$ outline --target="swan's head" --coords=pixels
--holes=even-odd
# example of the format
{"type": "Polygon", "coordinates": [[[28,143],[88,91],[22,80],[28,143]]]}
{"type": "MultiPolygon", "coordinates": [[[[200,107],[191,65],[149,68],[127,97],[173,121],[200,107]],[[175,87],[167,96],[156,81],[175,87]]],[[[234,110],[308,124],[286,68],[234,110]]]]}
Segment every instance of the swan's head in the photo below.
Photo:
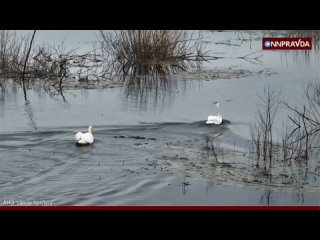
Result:
{"type": "Polygon", "coordinates": [[[88,132],[92,133],[93,126],[92,128],[91,124],[88,128],[88,132]]]}
{"type": "Polygon", "coordinates": [[[221,107],[220,106],[219,102],[217,102],[215,103],[217,108],[221,107]]]}

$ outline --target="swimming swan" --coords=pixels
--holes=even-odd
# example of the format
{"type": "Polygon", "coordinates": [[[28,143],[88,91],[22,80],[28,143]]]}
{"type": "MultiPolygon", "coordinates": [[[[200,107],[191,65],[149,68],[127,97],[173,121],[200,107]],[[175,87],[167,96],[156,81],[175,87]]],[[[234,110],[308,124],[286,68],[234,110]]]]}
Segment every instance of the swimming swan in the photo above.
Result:
{"type": "Polygon", "coordinates": [[[207,119],[206,124],[221,124],[222,122],[222,116],[220,114],[219,110],[220,106],[218,102],[217,101],[216,105],[218,113],[218,115],[217,116],[209,115],[208,117],[208,121],[207,119]]]}
{"type": "Polygon", "coordinates": [[[87,133],[78,132],[75,136],[75,140],[77,144],[82,145],[88,145],[93,143],[94,142],[94,138],[92,132],[92,126],[89,126],[88,131],[87,133]]]}

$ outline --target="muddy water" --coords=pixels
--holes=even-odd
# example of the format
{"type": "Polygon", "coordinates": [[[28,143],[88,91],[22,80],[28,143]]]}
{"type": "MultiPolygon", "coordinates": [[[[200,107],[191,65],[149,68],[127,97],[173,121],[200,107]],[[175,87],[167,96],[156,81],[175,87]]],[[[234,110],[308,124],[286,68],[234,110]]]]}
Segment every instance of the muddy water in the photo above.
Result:
{"type": "MultiPolygon", "coordinates": [[[[319,205],[319,175],[310,175],[306,181],[288,184],[285,179],[274,179],[270,182],[262,178],[256,179],[250,167],[252,162],[248,154],[249,124],[253,121],[258,102],[257,93],[262,91],[266,83],[277,89],[281,89],[283,99],[293,104],[302,102],[303,87],[309,83],[319,81],[319,52],[312,52],[308,58],[281,52],[261,52],[261,32],[205,32],[203,37],[212,51],[211,55],[220,56],[224,58],[206,63],[200,72],[177,75],[178,79],[188,81],[182,88],[160,94],[152,92],[148,95],[149,101],[143,101],[134,94],[125,95],[125,89],[117,88],[98,90],[66,90],[63,99],[61,95],[53,95],[33,90],[27,90],[29,103],[25,103],[21,89],[9,86],[0,90],[0,204],[16,201],[30,202],[36,200],[44,200],[57,205],[319,205]],[[94,125],[95,145],[77,148],[72,139],[77,131],[85,131],[89,124],[94,125]],[[224,122],[219,126],[208,126],[204,124],[208,115],[216,112],[213,101],[219,101],[224,122]],[[254,52],[250,61],[237,58],[254,52]],[[214,144],[218,159],[216,159],[210,149],[210,144],[214,144]]],[[[280,130],[288,112],[282,107],[274,126],[280,130]]],[[[316,158],[312,164],[314,171],[320,164],[316,158]]]]}

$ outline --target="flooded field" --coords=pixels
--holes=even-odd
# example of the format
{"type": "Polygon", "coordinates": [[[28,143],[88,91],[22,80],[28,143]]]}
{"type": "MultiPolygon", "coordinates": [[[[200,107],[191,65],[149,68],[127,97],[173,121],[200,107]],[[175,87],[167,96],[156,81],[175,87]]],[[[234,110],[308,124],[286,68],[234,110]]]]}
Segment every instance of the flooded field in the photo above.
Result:
{"type": "MultiPolygon", "coordinates": [[[[261,51],[261,38],[275,33],[260,31],[203,31],[201,40],[215,59],[203,62],[201,67],[170,75],[171,82],[163,87],[138,89],[110,81],[102,82],[90,81],[82,82],[76,79],[70,79],[63,92],[53,93],[34,87],[28,88],[26,102],[21,86],[13,82],[0,82],[0,205],[9,205],[13,202],[45,201],[54,205],[296,205],[320,205],[320,153],[315,150],[306,164],[286,166],[281,159],[280,153],[275,153],[271,174],[262,167],[255,167],[256,160],[252,148],[250,125],[255,122],[259,103],[258,95],[262,94],[267,84],[274,89],[281,90],[280,100],[294,106],[300,106],[305,103],[304,92],[308,84],[320,84],[320,49],[315,47],[311,52],[277,51],[261,51]],[[89,125],[93,125],[94,144],[80,147],[74,144],[74,135],[79,131],[86,131],[89,125]],[[205,125],[208,115],[216,114],[215,102],[219,102],[223,121],[221,125],[205,125]]],[[[66,40],[66,46],[70,48],[78,47],[83,52],[87,51],[95,41],[96,31],[38,31],[34,43],[66,40]]],[[[280,142],[291,110],[281,103],[273,124],[275,141],[280,142]]]]}

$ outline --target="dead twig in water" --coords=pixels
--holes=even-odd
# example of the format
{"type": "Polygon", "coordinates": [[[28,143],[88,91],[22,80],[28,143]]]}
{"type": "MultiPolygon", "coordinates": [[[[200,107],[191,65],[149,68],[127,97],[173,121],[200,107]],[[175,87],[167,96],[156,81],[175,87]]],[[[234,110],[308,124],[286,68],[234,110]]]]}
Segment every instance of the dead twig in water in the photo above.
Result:
{"type": "Polygon", "coordinates": [[[23,90],[24,92],[25,101],[28,101],[27,98],[25,86],[25,71],[27,63],[30,53],[32,45],[36,31],[37,30],[34,30],[30,43],[29,47],[25,60],[23,68],[22,77],[23,90]]]}

